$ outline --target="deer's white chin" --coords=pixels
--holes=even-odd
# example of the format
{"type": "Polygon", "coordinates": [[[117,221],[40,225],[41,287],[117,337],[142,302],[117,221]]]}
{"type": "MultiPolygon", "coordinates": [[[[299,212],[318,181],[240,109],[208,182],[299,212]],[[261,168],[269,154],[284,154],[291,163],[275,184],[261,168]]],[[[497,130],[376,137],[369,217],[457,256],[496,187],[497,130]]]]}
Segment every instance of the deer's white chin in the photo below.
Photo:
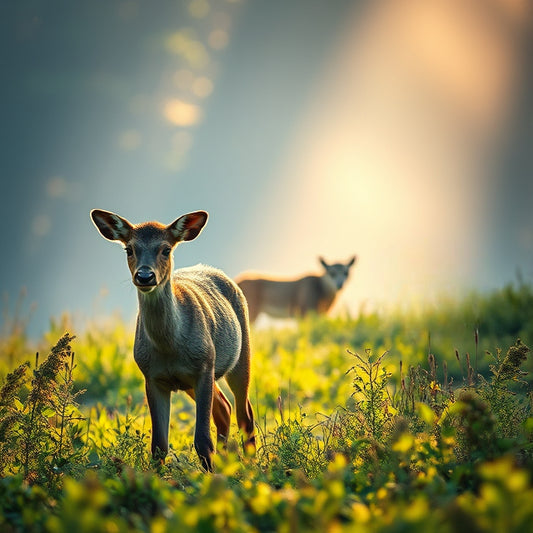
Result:
{"type": "Polygon", "coordinates": [[[141,292],[145,294],[147,294],[153,291],[156,287],[156,285],[148,286],[142,286],[136,285],[137,289],[141,292]]]}

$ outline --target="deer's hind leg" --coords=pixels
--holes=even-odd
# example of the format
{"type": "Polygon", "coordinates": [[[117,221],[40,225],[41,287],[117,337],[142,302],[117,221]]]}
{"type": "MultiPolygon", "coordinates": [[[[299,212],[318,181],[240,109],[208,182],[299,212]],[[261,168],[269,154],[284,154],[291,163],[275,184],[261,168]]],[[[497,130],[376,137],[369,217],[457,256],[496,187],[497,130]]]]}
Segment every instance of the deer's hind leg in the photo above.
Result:
{"type": "Polygon", "coordinates": [[[226,445],[229,433],[231,420],[231,404],[223,392],[219,387],[217,383],[215,383],[215,392],[213,404],[213,411],[212,415],[217,429],[217,444],[225,447],[226,445]]]}
{"type": "MultiPolygon", "coordinates": [[[[231,404],[216,382],[215,381],[213,400],[212,415],[217,431],[217,444],[225,447],[228,437],[230,428],[231,416],[231,404]]],[[[185,391],[194,401],[195,399],[194,389],[189,389],[185,391]]]]}
{"type": "Polygon", "coordinates": [[[240,429],[245,434],[246,438],[244,445],[245,451],[252,453],[255,452],[255,435],[254,418],[252,406],[248,396],[248,392],[250,379],[250,346],[248,334],[248,327],[243,333],[242,345],[240,357],[236,365],[226,376],[226,380],[234,396],[237,421],[240,429]]]}

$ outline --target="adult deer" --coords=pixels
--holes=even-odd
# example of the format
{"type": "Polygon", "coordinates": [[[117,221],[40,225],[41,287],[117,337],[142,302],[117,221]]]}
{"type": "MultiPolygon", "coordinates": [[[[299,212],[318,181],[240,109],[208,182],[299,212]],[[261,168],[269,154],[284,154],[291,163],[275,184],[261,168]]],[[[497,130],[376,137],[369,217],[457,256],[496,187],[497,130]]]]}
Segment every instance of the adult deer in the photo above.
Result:
{"type": "Polygon", "coordinates": [[[163,459],[168,451],[168,441],[171,391],[183,390],[196,401],[196,421],[194,445],[203,467],[211,472],[214,447],[210,433],[210,419],[212,414],[217,431],[217,441],[224,445],[228,436],[230,425],[231,404],[215,381],[224,376],[234,395],[237,419],[240,429],[246,434],[245,449],[254,451],[255,447],[253,411],[248,396],[250,373],[250,348],[248,314],[246,301],[239,287],[220,270],[203,265],[173,270],[173,251],[178,243],[195,239],[206,224],[209,215],[203,210],[183,215],[167,226],[155,221],[134,225],[113,212],[92,209],[90,217],[103,237],[124,244],[133,283],[137,289],[139,306],[134,347],[134,359],[145,377],[147,397],[152,421],[152,453],[155,458],[163,459]]]}
{"type": "Polygon", "coordinates": [[[318,258],[324,270],[323,275],[307,275],[297,279],[287,280],[271,278],[267,276],[244,274],[237,279],[237,283],[242,290],[247,300],[248,304],[250,322],[254,322],[259,314],[263,312],[273,317],[280,318],[301,317],[309,312],[313,312],[325,314],[332,307],[337,296],[348,278],[351,267],[355,264],[357,257],[353,256],[347,263],[338,263],[328,264],[322,257],[318,258]]]}

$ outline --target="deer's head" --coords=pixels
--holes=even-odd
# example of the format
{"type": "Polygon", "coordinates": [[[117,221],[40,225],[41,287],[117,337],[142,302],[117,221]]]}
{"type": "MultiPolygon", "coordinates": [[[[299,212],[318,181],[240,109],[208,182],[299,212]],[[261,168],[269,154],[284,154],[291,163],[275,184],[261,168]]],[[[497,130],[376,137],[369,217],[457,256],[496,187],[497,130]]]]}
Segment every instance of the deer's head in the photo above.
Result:
{"type": "Polygon", "coordinates": [[[172,258],[172,252],[178,243],[195,239],[206,224],[209,214],[203,210],[183,215],[167,226],[157,222],[147,222],[134,225],[124,218],[112,212],[94,209],[91,213],[91,219],[103,237],[109,240],[122,243],[125,249],[129,268],[132,275],[132,281],[139,291],[146,293],[150,292],[163,282],[169,279],[173,269],[172,258]]]}

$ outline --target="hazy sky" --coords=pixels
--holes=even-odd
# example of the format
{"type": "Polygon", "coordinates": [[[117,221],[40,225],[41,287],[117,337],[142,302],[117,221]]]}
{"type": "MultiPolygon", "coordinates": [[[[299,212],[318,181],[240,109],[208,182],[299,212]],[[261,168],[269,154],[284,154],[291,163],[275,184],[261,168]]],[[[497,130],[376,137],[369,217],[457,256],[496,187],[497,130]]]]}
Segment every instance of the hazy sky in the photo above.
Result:
{"type": "Polygon", "coordinates": [[[251,1],[206,0],[145,2],[141,1],[43,1],[2,3],[0,13],[3,82],[0,88],[2,107],[1,261],[0,289],[12,310],[22,287],[26,288],[25,308],[36,302],[29,330],[37,334],[47,329],[49,317],[68,310],[85,319],[119,310],[128,319],[135,313],[136,297],[121,248],[103,240],[89,221],[90,208],[114,210],[134,222],[155,219],[168,223],[187,211],[203,208],[210,212],[209,224],[198,240],[178,247],[175,256],[176,267],[202,262],[219,266],[233,276],[249,268],[287,275],[318,269],[317,256],[343,261],[356,253],[360,258],[339,307],[415,298],[444,291],[497,287],[513,279],[518,267],[529,280],[533,274],[532,163],[532,17],[526,0],[480,0],[466,3],[453,0],[399,0],[367,2],[348,0],[251,1]]]}

